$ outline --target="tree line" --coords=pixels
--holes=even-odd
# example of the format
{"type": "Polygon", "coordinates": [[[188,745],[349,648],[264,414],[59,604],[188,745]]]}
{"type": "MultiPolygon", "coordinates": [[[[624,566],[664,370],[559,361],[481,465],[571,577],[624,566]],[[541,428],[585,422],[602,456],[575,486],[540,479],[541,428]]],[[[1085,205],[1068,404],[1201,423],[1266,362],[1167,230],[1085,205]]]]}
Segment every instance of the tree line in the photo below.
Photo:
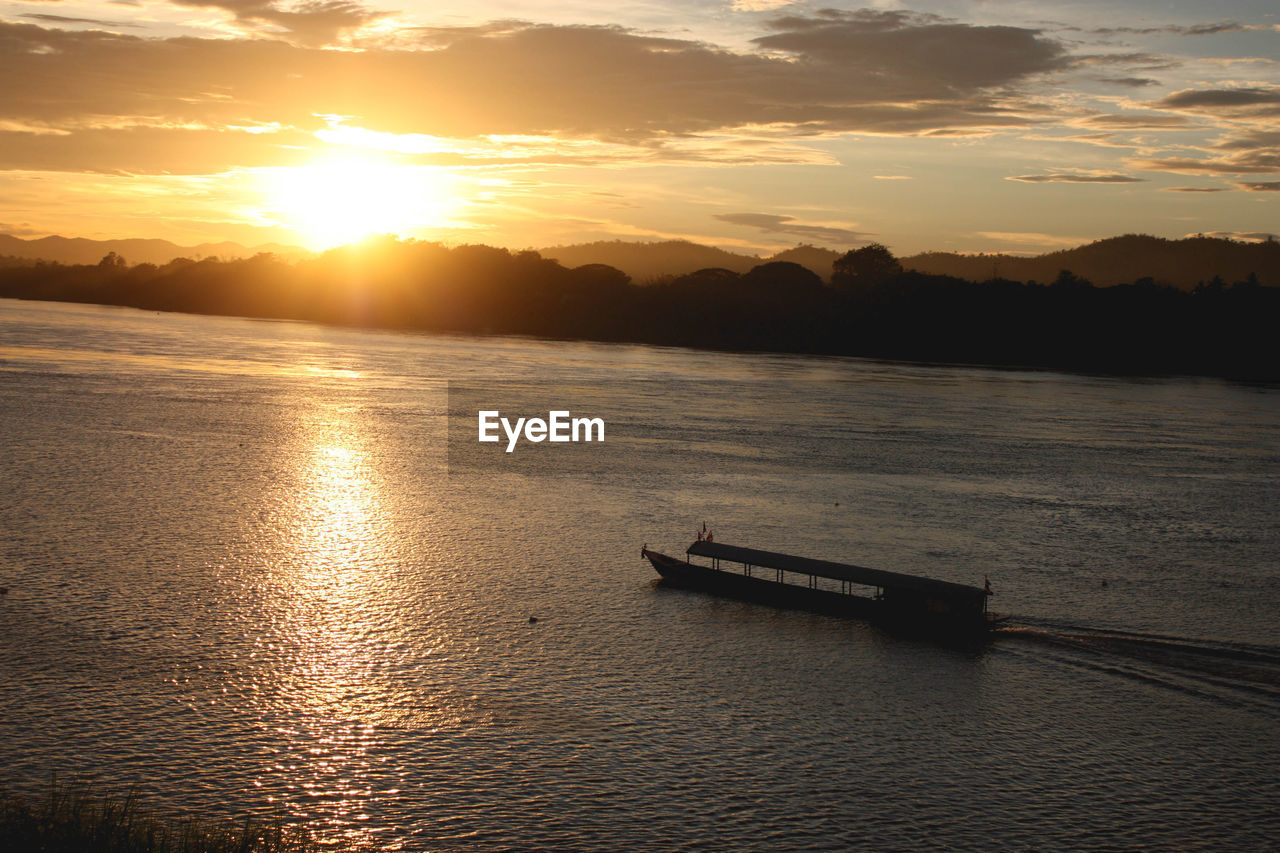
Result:
{"type": "Polygon", "coordinates": [[[69,265],[0,259],[0,296],[130,306],[143,309],[314,321],[329,324],[411,330],[523,335],[706,348],[857,356],[949,363],[977,363],[1142,374],[1193,373],[1263,380],[1280,380],[1275,329],[1280,315],[1280,288],[1260,285],[1255,275],[1230,283],[1214,278],[1187,292],[1142,279],[1126,284],[1099,288],[1065,270],[1048,284],[994,279],[979,283],[905,270],[885,247],[874,244],[847,253],[836,261],[830,284],[797,263],[768,262],[743,273],[713,268],[638,284],[614,267],[597,264],[568,268],[531,251],[381,238],[291,263],[269,254],[235,260],[175,260],[164,265],[130,264],[112,252],[95,265],[69,265]]]}

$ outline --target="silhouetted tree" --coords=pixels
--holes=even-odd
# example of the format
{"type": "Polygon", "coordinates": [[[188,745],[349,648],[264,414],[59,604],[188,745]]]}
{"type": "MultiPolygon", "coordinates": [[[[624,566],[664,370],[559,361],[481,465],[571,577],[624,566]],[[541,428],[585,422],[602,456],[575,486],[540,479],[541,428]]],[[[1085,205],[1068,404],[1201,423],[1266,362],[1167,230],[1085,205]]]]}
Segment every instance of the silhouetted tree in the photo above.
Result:
{"type": "Polygon", "coordinates": [[[269,254],[234,261],[176,259],[162,266],[143,264],[130,267],[115,253],[96,264],[72,265],[0,262],[0,296],[125,305],[151,309],[311,320],[338,324],[631,341],[700,347],[823,353],[954,362],[1051,366],[1125,372],[1204,372],[1274,381],[1280,376],[1280,348],[1273,330],[1280,317],[1280,290],[1243,271],[1226,280],[1216,275],[1191,293],[1167,286],[1163,277],[1135,276],[1131,283],[1097,288],[1070,271],[1062,271],[1052,286],[1031,286],[1004,279],[978,283],[916,271],[905,272],[884,246],[868,246],[841,257],[836,292],[803,267],[787,262],[766,262],[741,275],[727,268],[707,268],[651,286],[639,286],[614,267],[594,264],[569,269],[536,253],[385,238],[292,263],[269,254]]]}
{"type": "Polygon", "coordinates": [[[610,265],[599,263],[592,263],[578,266],[570,269],[570,279],[589,287],[602,288],[610,290],[617,290],[632,284],[631,277],[624,272],[610,265]]]}
{"type": "Polygon", "coordinates": [[[1216,275],[1207,283],[1201,281],[1193,290],[1194,294],[1200,296],[1219,295],[1223,293],[1226,287],[1225,281],[1220,276],[1216,275]]]}
{"type": "Polygon", "coordinates": [[[818,289],[824,286],[821,277],[809,269],[797,263],[785,261],[773,261],[756,266],[742,277],[742,284],[752,286],[764,286],[771,290],[786,292],[800,292],[818,289]]]}
{"type": "Polygon", "coordinates": [[[877,286],[902,273],[903,269],[896,257],[883,244],[874,243],[848,252],[833,263],[832,285],[838,289],[845,290],[862,289],[877,286]]]}
{"type": "Polygon", "coordinates": [[[706,287],[716,287],[731,282],[735,282],[741,277],[737,272],[724,268],[714,267],[700,269],[678,277],[674,283],[678,286],[682,286],[699,288],[706,287]]]}
{"type": "Polygon", "coordinates": [[[1091,282],[1074,274],[1070,269],[1061,270],[1051,286],[1057,288],[1067,289],[1072,288],[1082,289],[1091,288],[1093,286],[1091,282]]]}

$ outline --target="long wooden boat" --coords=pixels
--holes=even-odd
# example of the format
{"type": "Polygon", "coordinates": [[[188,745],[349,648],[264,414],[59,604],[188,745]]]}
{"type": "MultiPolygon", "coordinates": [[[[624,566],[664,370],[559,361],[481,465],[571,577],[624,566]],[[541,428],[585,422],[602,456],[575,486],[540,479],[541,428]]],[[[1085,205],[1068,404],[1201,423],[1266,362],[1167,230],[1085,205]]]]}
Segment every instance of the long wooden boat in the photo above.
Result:
{"type": "Polygon", "coordinates": [[[988,612],[989,586],[977,587],[846,564],[700,540],[690,545],[683,560],[642,547],[642,552],[668,585],[780,606],[866,619],[890,630],[948,636],[984,636],[1001,621],[988,612]],[[708,562],[693,562],[693,556],[708,562]]]}

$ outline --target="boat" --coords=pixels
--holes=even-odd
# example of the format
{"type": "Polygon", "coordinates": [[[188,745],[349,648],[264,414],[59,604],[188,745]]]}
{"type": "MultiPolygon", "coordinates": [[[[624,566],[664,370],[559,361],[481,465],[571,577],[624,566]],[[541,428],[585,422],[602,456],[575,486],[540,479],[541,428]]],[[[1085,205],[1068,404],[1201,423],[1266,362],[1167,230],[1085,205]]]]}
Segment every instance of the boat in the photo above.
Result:
{"type": "Polygon", "coordinates": [[[949,636],[984,636],[1003,620],[988,612],[988,601],[992,594],[988,583],[978,587],[825,560],[819,560],[700,539],[689,546],[683,560],[642,547],[642,557],[648,559],[667,585],[779,606],[864,619],[892,631],[949,636]]]}

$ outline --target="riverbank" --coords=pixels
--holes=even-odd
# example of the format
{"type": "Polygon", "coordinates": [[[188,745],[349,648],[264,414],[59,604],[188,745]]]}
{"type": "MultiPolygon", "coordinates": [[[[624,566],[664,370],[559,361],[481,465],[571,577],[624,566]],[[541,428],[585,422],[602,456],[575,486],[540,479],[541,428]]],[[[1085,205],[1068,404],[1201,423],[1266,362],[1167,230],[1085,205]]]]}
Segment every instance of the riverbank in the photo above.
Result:
{"type": "Polygon", "coordinates": [[[742,275],[726,269],[710,269],[640,285],[612,266],[590,265],[568,269],[531,251],[515,253],[487,247],[388,242],[339,249],[295,264],[265,254],[245,261],[177,260],[163,266],[129,265],[114,255],[93,266],[0,265],[0,297],[120,305],[148,310],[307,321],[351,327],[644,344],[702,349],[861,357],[922,363],[1044,368],[1116,375],[1205,375],[1257,381],[1280,381],[1280,361],[1271,331],[1280,315],[1280,288],[1262,286],[1254,276],[1231,284],[1215,279],[1189,292],[1159,285],[1149,278],[1111,287],[1096,287],[1064,270],[1051,284],[997,280],[975,283],[951,277],[904,271],[886,251],[877,266],[834,276],[830,285],[797,264],[766,263],[742,275]]]}
{"type": "Polygon", "coordinates": [[[265,824],[248,820],[238,824],[228,821],[193,818],[168,818],[159,816],[134,794],[119,795],[98,792],[83,784],[54,781],[46,795],[37,801],[8,794],[0,794],[0,837],[10,853],[34,852],[101,853],[305,853],[318,849],[307,837],[277,824],[265,824]]]}

